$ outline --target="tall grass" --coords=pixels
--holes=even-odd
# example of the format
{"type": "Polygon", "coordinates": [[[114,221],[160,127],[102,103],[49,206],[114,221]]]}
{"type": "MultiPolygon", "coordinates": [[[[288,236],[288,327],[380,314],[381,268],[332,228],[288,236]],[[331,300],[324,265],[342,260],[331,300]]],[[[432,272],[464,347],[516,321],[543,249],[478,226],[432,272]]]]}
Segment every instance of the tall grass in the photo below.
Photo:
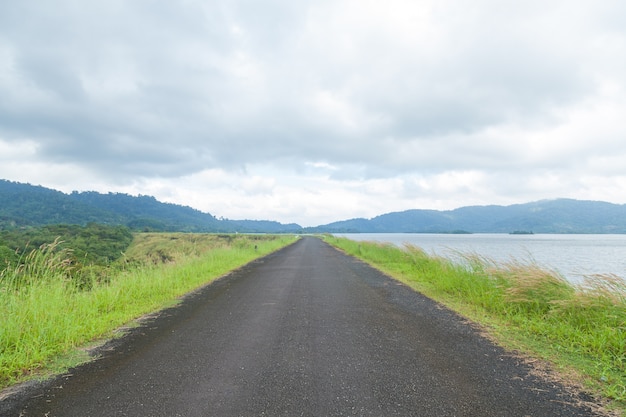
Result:
{"type": "MultiPolygon", "coordinates": [[[[33,250],[18,266],[7,266],[0,274],[0,388],[32,376],[49,366],[59,357],[91,341],[112,336],[114,330],[145,314],[159,309],[174,302],[180,296],[260,256],[271,252],[292,242],[294,238],[286,236],[259,237],[242,235],[222,238],[204,235],[203,239],[195,235],[185,236],[160,234],[150,237],[152,244],[158,246],[158,241],[170,241],[160,245],[161,254],[167,253],[168,262],[143,262],[134,257],[131,266],[109,270],[107,279],[96,281],[87,288],[76,284],[73,278],[77,272],[67,250],[56,250],[58,242],[33,250]],[[194,246],[193,239],[200,239],[194,246]],[[188,250],[192,245],[197,250],[188,250]]],[[[136,256],[151,259],[155,258],[150,250],[133,249],[136,256]]],[[[139,243],[149,241],[147,236],[138,236],[139,243]]]]}
{"type": "Polygon", "coordinates": [[[614,275],[596,275],[587,277],[581,285],[573,285],[556,272],[541,268],[533,262],[517,261],[498,263],[476,254],[461,254],[461,259],[456,261],[429,255],[415,245],[399,248],[393,245],[370,242],[357,242],[342,238],[326,237],[328,242],[384,271],[430,297],[443,303],[474,320],[486,324],[496,338],[508,347],[520,349],[549,360],[559,368],[574,371],[577,377],[587,388],[611,400],[617,407],[626,408],[626,281],[614,275]]]}

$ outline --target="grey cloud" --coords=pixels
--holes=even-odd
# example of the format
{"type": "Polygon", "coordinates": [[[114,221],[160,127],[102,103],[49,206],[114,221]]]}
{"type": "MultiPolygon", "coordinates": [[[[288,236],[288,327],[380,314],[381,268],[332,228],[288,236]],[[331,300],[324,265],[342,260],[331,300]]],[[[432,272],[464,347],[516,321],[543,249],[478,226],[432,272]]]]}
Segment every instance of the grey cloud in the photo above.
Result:
{"type": "MultiPolygon", "coordinates": [[[[585,72],[589,65],[566,37],[572,33],[574,42],[586,34],[575,34],[574,22],[540,19],[544,10],[537,2],[510,12],[500,8],[491,16],[491,2],[479,2],[476,10],[469,5],[452,16],[447,8],[459,8],[461,3],[447,1],[432,23],[440,29],[431,40],[398,38],[398,32],[386,29],[394,22],[375,22],[370,15],[353,28],[350,16],[339,16],[332,3],[250,2],[137,2],[115,1],[93,4],[59,1],[47,6],[31,0],[0,5],[0,40],[15,50],[15,65],[10,71],[30,98],[16,107],[8,103],[0,104],[0,133],[5,139],[29,137],[40,142],[40,157],[88,165],[100,171],[118,175],[179,176],[211,167],[239,170],[249,164],[278,161],[298,167],[305,161],[329,161],[343,166],[333,174],[336,178],[382,177],[401,172],[502,165],[515,159],[507,150],[479,145],[481,132],[497,125],[531,126],[556,124],[552,110],[582,101],[594,90],[593,78],[585,72]],[[330,102],[315,102],[326,91],[330,102]]],[[[0,78],[0,89],[19,101],[20,90],[0,78]]]]}

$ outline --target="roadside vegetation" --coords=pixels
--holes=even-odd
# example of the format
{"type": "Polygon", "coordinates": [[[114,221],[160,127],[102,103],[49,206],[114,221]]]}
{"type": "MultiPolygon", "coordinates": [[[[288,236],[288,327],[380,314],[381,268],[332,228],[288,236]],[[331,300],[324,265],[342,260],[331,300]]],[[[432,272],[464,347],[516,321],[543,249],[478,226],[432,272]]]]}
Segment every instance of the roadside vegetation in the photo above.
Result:
{"type": "Polygon", "coordinates": [[[459,254],[459,260],[454,260],[433,256],[414,246],[397,247],[393,245],[373,242],[360,242],[325,235],[327,242],[365,261],[429,297],[438,301],[483,326],[493,339],[503,346],[545,361],[569,382],[582,387],[599,398],[609,399],[610,406],[622,411],[626,410],[626,282],[619,277],[608,275],[588,277],[581,285],[573,285],[556,272],[543,269],[532,262],[513,261],[506,263],[498,263],[475,254],[459,254]]]}
{"type": "Polygon", "coordinates": [[[47,241],[33,248],[28,244],[21,250],[11,247],[23,237],[0,240],[0,316],[0,389],[19,382],[51,372],[59,372],[88,359],[87,347],[119,334],[117,329],[128,325],[141,316],[175,304],[181,296],[256,258],[272,252],[294,241],[293,235],[274,235],[155,233],[130,234],[127,230],[113,227],[91,225],[85,228],[69,226],[79,237],[96,230],[100,231],[84,241],[86,250],[69,234],[64,234],[71,242],[64,241],[62,237],[48,237],[47,241]],[[111,250],[117,250],[116,256],[111,255],[111,250]]]}

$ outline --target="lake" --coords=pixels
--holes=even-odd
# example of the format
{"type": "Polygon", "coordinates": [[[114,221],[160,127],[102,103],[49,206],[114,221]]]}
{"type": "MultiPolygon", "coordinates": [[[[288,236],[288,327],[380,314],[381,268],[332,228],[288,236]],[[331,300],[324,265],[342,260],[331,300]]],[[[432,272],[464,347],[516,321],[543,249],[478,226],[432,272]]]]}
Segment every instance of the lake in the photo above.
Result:
{"type": "Polygon", "coordinates": [[[525,262],[532,260],[539,265],[548,269],[556,270],[572,282],[580,282],[585,275],[600,274],[613,274],[626,278],[626,235],[601,234],[597,235],[577,235],[543,234],[521,235],[497,234],[421,234],[399,233],[363,233],[359,234],[334,234],[340,236],[359,241],[365,240],[391,243],[400,246],[408,243],[420,247],[428,253],[454,259],[459,259],[455,252],[479,254],[499,262],[514,260],[525,262]]]}

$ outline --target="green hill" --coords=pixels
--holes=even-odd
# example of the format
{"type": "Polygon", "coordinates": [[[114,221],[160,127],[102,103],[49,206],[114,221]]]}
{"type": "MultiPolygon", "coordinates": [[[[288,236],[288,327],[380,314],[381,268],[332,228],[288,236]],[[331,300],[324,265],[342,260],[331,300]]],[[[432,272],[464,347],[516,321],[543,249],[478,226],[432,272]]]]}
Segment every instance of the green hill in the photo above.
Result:
{"type": "Polygon", "coordinates": [[[210,214],[185,206],[161,202],[150,196],[133,196],[121,193],[75,192],[69,194],[39,186],[8,181],[0,179],[0,229],[58,224],[86,225],[91,223],[126,226],[133,230],[148,231],[215,232],[244,232],[275,233],[301,231],[301,226],[294,224],[284,224],[267,220],[260,221],[248,220],[219,220],[210,214]]]}
{"type": "Polygon", "coordinates": [[[457,233],[461,232],[478,233],[510,233],[514,232],[553,233],[626,233],[626,205],[619,205],[605,202],[564,199],[555,199],[508,206],[478,206],[464,207],[447,211],[423,210],[410,210],[385,214],[369,219],[353,219],[328,224],[311,229],[320,232],[348,233],[352,232],[361,233],[457,233]]]}
{"type": "Polygon", "coordinates": [[[0,180],[0,230],[29,226],[40,226],[60,224],[86,225],[92,223],[115,226],[120,225],[138,231],[147,231],[281,233],[319,232],[342,233],[510,233],[514,232],[539,233],[626,233],[626,206],[604,202],[563,199],[546,200],[507,206],[470,206],[444,211],[417,209],[383,214],[370,219],[359,218],[341,221],[310,228],[303,228],[296,224],[284,224],[269,220],[235,220],[217,219],[212,215],[186,206],[160,202],[151,196],[134,196],[119,193],[75,192],[67,194],[39,186],[0,180]]]}

